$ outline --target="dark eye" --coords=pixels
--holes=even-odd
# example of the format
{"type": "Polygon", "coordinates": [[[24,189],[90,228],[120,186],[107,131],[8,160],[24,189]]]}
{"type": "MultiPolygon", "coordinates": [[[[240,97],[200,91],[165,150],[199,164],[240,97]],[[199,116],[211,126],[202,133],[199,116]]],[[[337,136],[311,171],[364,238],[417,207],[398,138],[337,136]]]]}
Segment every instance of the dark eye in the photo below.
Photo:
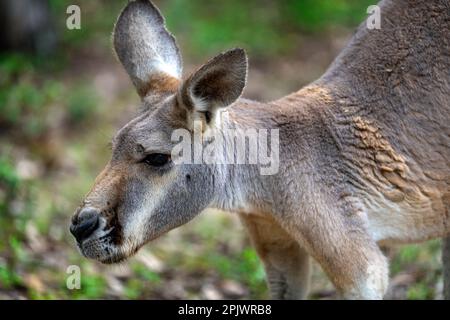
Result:
{"type": "Polygon", "coordinates": [[[165,165],[166,164],[170,161],[170,155],[158,153],[154,153],[146,156],[142,161],[148,165],[156,167],[160,167],[165,165]]]}

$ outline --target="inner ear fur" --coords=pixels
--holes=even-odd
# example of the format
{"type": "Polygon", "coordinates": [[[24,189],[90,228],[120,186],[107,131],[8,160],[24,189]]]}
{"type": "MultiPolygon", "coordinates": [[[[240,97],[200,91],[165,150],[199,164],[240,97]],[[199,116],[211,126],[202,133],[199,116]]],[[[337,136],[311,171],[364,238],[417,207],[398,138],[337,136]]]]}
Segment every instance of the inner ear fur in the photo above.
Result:
{"type": "Polygon", "coordinates": [[[184,83],[181,88],[180,94],[182,103],[190,110],[194,110],[203,112],[207,115],[212,115],[217,108],[227,107],[236,101],[242,93],[246,83],[248,65],[246,53],[243,49],[237,48],[220,54],[212,59],[192,74],[184,83]]]}

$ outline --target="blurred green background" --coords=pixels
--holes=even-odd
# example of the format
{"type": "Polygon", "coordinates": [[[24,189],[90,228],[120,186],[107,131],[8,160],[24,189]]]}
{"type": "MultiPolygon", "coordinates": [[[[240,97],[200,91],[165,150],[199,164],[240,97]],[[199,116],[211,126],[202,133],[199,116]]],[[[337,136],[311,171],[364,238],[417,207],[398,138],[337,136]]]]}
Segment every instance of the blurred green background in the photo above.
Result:
{"type": "MultiPolygon", "coordinates": [[[[25,46],[8,47],[7,42],[0,45],[0,299],[110,299],[197,298],[215,299],[226,298],[267,298],[263,268],[236,217],[220,212],[207,212],[188,224],[147,245],[137,256],[118,266],[106,266],[81,258],[67,229],[71,215],[109,158],[108,143],[116,130],[136,115],[139,100],[127,76],[113,56],[110,40],[115,19],[126,1],[31,0],[48,4],[45,32],[38,31],[25,46]],[[81,30],[66,29],[67,7],[73,3],[81,7],[81,30]],[[82,273],[80,290],[66,289],[67,269],[68,265],[79,265],[82,273]]],[[[320,76],[366,15],[366,8],[375,1],[359,0],[231,0],[221,1],[199,0],[165,0],[156,2],[166,17],[169,28],[176,36],[184,56],[185,73],[217,53],[236,46],[244,47],[250,55],[249,83],[244,95],[250,98],[265,100],[275,99],[295,90],[320,76]]],[[[393,299],[432,299],[441,297],[442,283],[439,241],[390,249],[392,282],[387,297],[393,299]]],[[[311,297],[327,299],[335,296],[333,288],[316,264],[314,270],[311,297]]],[[[11,21],[16,26],[26,23],[26,17],[20,14],[11,21]]],[[[5,27],[0,38],[5,39],[16,29],[5,27]]]]}

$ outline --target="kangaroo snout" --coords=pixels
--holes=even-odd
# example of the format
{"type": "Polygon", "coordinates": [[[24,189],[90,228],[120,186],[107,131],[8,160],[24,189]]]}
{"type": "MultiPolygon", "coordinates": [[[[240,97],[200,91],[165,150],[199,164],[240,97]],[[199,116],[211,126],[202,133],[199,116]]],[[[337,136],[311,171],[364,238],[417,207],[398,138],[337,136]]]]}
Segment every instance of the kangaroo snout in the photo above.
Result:
{"type": "Polygon", "coordinates": [[[89,238],[99,226],[99,218],[100,214],[98,210],[94,208],[90,207],[82,208],[77,212],[72,220],[72,223],[70,227],[70,231],[80,245],[83,240],[89,238]]]}

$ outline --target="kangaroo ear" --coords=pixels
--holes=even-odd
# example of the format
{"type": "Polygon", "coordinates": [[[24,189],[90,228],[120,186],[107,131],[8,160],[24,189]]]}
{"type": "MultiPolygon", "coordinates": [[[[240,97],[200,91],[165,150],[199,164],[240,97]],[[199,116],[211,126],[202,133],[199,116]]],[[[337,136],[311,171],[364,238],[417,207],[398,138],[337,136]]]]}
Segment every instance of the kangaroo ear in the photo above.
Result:
{"type": "Polygon", "coordinates": [[[181,102],[188,110],[202,112],[210,116],[214,116],[215,111],[219,108],[227,107],[237,100],[242,93],[246,83],[248,65],[246,53],[243,49],[237,48],[218,55],[209,61],[190,76],[183,84],[180,93],[181,102]]]}
{"type": "Polygon", "coordinates": [[[169,94],[175,93],[178,89],[182,73],[182,60],[175,39],[168,31],[165,26],[165,21],[157,8],[148,0],[137,0],[129,3],[122,12],[119,17],[114,28],[113,41],[116,54],[129,75],[136,88],[139,95],[143,98],[150,96],[158,101],[169,94]]]}

